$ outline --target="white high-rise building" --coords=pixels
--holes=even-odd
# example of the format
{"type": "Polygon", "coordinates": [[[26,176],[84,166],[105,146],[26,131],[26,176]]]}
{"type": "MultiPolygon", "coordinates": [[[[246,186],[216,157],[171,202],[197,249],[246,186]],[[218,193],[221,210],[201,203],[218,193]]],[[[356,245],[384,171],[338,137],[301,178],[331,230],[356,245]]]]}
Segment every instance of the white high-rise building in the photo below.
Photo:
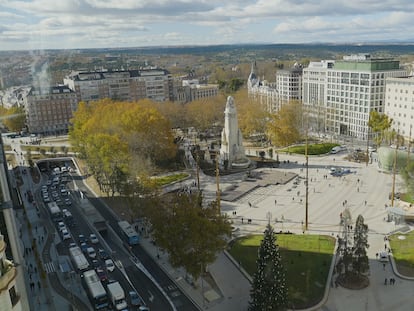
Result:
{"type": "Polygon", "coordinates": [[[289,69],[282,70],[278,70],[276,74],[276,87],[278,94],[279,101],[279,105],[282,105],[292,100],[302,100],[302,77],[303,67],[301,64],[295,63],[293,67],[289,69]]]}
{"type": "Polygon", "coordinates": [[[327,70],[326,99],[326,130],[332,134],[339,135],[350,136],[365,140],[368,134],[368,123],[370,111],[375,110],[383,114],[385,105],[385,80],[389,77],[400,77],[407,76],[407,71],[400,68],[399,61],[388,58],[373,58],[368,54],[360,54],[356,55],[346,56],[340,61],[336,61],[334,67],[327,70]]]}
{"type": "Polygon", "coordinates": [[[319,134],[325,132],[326,98],[327,73],[328,69],[332,69],[334,67],[335,61],[331,60],[323,60],[319,62],[310,62],[309,66],[303,69],[302,82],[302,99],[304,107],[309,117],[308,121],[310,131],[319,134]]]}
{"type": "Polygon", "coordinates": [[[405,138],[405,141],[411,140],[414,134],[413,130],[414,124],[414,76],[409,77],[391,78],[386,79],[385,113],[393,120],[392,127],[393,129],[405,138]]]}

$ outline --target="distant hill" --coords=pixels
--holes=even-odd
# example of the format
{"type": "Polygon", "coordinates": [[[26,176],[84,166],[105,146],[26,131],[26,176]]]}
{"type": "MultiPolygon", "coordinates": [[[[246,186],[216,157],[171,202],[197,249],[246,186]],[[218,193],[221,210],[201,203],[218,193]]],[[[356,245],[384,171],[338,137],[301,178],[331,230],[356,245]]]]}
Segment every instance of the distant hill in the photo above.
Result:
{"type": "Polygon", "coordinates": [[[199,46],[169,46],[149,47],[94,49],[77,49],[82,53],[95,53],[100,52],[105,53],[132,54],[156,54],[160,55],[165,54],[190,54],[195,55],[225,53],[249,53],[281,55],[294,54],[301,56],[317,56],[321,58],[334,55],[341,54],[368,53],[375,55],[377,54],[394,56],[414,53],[414,44],[405,44],[401,43],[395,44],[378,43],[338,44],[315,43],[313,44],[245,44],[223,45],[199,46]]]}

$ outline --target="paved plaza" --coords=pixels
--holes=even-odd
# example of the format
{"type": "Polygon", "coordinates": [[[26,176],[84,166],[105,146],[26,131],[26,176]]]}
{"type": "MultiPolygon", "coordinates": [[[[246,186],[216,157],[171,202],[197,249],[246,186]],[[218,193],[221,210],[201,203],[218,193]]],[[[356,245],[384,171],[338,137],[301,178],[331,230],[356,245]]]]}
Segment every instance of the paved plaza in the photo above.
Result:
{"type": "MultiPolygon", "coordinates": [[[[336,288],[328,286],[326,299],[313,310],[413,310],[413,299],[414,281],[402,277],[394,273],[391,263],[384,266],[376,258],[376,253],[384,249],[384,236],[400,229],[406,231],[408,227],[404,224],[398,225],[386,221],[385,205],[390,203],[388,197],[392,187],[392,175],[378,171],[375,161],[371,164],[349,162],[339,154],[316,157],[309,157],[309,207],[309,226],[305,234],[325,234],[335,236],[340,232],[340,215],[347,206],[350,210],[354,221],[360,213],[369,227],[369,244],[368,255],[370,259],[370,286],[362,290],[348,290],[340,287],[336,288]],[[330,176],[331,167],[351,169],[351,173],[340,177],[330,176]],[[391,277],[397,278],[394,286],[384,285],[384,280],[391,277]]],[[[282,155],[279,160],[290,160],[276,169],[263,168],[252,171],[252,175],[257,177],[256,181],[242,173],[221,177],[220,186],[224,198],[233,198],[227,192],[238,191],[238,189],[249,189],[244,196],[235,196],[234,200],[222,201],[222,211],[227,213],[236,228],[235,236],[263,232],[270,216],[276,231],[288,231],[299,234],[303,234],[305,218],[305,175],[304,156],[282,155]],[[280,172],[298,175],[285,183],[278,183],[277,178],[281,178],[280,172]],[[260,175],[266,175],[269,182],[264,182],[260,175]],[[269,179],[274,174],[275,180],[269,179]],[[297,186],[293,184],[298,180],[297,186]]],[[[214,177],[202,176],[201,183],[206,197],[214,198],[215,184],[214,177]]],[[[404,191],[404,185],[397,175],[396,191],[404,191]]],[[[240,295],[250,295],[246,288],[240,295]]],[[[217,305],[213,310],[224,310],[217,305]]],[[[396,205],[403,204],[397,200],[396,205]]]]}

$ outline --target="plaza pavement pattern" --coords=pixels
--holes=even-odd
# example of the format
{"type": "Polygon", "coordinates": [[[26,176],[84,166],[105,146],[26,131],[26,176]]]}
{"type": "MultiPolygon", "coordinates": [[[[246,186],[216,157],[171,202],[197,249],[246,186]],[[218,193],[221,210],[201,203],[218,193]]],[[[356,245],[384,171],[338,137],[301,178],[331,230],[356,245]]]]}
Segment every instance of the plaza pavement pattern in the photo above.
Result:
{"type": "MultiPolygon", "coordinates": [[[[389,262],[385,266],[376,259],[376,253],[384,249],[384,237],[392,232],[407,231],[407,224],[398,225],[386,221],[385,205],[390,204],[388,196],[392,188],[392,175],[378,171],[376,161],[371,164],[349,162],[338,155],[309,157],[309,194],[309,226],[305,234],[323,234],[335,236],[340,234],[340,215],[347,206],[350,210],[354,222],[360,213],[369,227],[368,242],[370,246],[368,252],[370,263],[370,285],[362,290],[348,290],[341,287],[327,286],[327,298],[311,310],[402,310],[414,310],[414,281],[397,274],[389,262]],[[352,173],[341,177],[330,176],[331,167],[350,169],[352,173]],[[396,279],[395,285],[385,285],[384,280],[392,277],[396,279]]],[[[299,234],[303,234],[305,218],[305,169],[303,156],[281,156],[281,160],[290,160],[288,164],[283,164],[277,169],[257,169],[252,172],[258,178],[254,182],[243,173],[220,177],[220,187],[224,197],[229,196],[226,192],[237,191],[238,187],[244,188],[246,183],[250,185],[245,195],[239,196],[233,201],[222,201],[221,208],[232,220],[236,236],[264,232],[269,216],[276,231],[288,231],[299,234]],[[259,176],[279,171],[299,175],[298,184],[294,189],[296,177],[285,183],[270,182],[266,185],[259,176]],[[255,187],[250,186],[255,182],[262,185],[255,187]]],[[[214,177],[201,175],[201,187],[206,198],[214,199],[216,188],[214,177]]],[[[242,273],[238,280],[226,280],[222,276],[212,273],[214,278],[222,280],[217,284],[225,290],[231,287],[231,283],[244,284],[242,273]]],[[[248,296],[244,301],[249,301],[249,286],[245,284],[238,296],[248,296]]],[[[403,181],[397,175],[396,192],[404,189],[403,181]]],[[[230,264],[221,257],[211,267],[211,271],[220,264],[230,264]]],[[[247,310],[247,303],[244,309],[239,305],[227,310],[247,310]]],[[[218,305],[211,306],[210,310],[226,310],[218,305]]],[[[396,205],[403,204],[397,200],[396,205]]],[[[275,174],[275,178],[281,175],[275,174]]]]}

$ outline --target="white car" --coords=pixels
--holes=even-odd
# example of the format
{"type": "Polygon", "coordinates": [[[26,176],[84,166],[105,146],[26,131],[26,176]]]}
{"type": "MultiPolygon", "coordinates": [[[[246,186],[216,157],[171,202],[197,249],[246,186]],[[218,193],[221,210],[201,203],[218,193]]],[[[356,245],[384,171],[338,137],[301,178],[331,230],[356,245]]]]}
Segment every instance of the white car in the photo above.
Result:
{"type": "Polygon", "coordinates": [[[63,222],[58,222],[58,227],[59,231],[62,231],[67,229],[65,223],[63,222]]]}
{"type": "Polygon", "coordinates": [[[90,258],[96,258],[96,253],[94,248],[92,247],[88,247],[86,250],[87,253],[90,258]]]}
{"type": "Polygon", "coordinates": [[[61,230],[62,239],[64,240],[71,239],[71,235],[67,229],[62,229],[64,230],[61,230]]]}
{"type": "Polygon", "coordinates": [[[105,266],[107,271],[112,272],[114,271],[115,267],[114,263],[113,263],[112,259],[109,259],[105,260],[105,266]]]}
{"type": "Polygon", "coordinates": [[[90,234],[89,238],[92,244],[98,244],[99,242],[99,240],[96,235],[92,233],[93,234],[90,234]]]}

